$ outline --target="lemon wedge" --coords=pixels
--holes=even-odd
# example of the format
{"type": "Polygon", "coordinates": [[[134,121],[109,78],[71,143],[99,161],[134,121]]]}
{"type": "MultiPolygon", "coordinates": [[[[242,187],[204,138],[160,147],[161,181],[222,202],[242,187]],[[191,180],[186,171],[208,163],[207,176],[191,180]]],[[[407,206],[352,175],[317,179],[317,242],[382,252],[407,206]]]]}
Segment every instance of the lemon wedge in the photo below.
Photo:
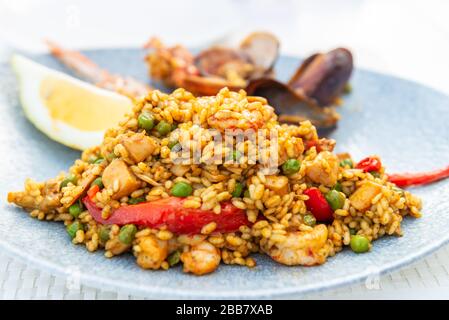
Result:
{"type": "Polygon", "coordinates": [[[133,104],[130,99],[117,93],[105,90],[34,62],[20,55],[13,55],[11,64],[19,80],[20,100],[26,116],[36,127],[50,138],[67,146],[81,150],[98,145],[102,142],[105,130],[115,126],[123,119],[125,114],[132,110],[133,104]]]}

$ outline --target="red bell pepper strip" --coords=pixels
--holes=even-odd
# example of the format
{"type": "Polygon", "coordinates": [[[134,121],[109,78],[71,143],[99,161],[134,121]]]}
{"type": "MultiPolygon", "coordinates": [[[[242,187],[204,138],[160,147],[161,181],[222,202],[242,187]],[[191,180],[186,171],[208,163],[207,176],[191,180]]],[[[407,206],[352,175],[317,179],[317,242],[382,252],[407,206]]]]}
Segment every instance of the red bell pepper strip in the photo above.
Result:
{"type": "Polygon", "coordinates": [[[361,169],[365,172],[379,171],[380,170],[382,165],[380,159],[377,157],[373,156],[362,159],[360,162],[358,162],[355,167],[357,169],[361,169]]]}
{"type": "Polygon", "coordinates": [[[95,196],[95,195],[100,189],[101,188],[97,185],[93,185],[87,192],[88,197],[91,199],[95,196]]]}
{"type": "Polygon", "coordinates": [[[333,217],[333,211],[329,204],[324,196],[318,188],[312,187],[304,190],[303,194],[308,195],[309,199],[305,201],[306,206],[307,208],[319,222],[327,222],[332,221],[333,217]]]}
{"type": "Polygon", "coordinates": [[[186,199],[175,197],[171,197],[150,202],[141,203],[134,205],[123,206],[113,211],[110,217],[106,219],[102,218],[101,209],[93,202],[88,195],[82,200],[85,206],[93,218],[98,222],[102,224],[117,224],[119,225],[132,224],[154,228],[165,226],[171,231],[177,234],[199,234],[203,226],[211,222],[216,222],[217,226],[216,231],[221,232],[234,232],[238,230],[241,225],[250,225],[245,211],[236,207],[230,202],[223,202],[221,205],[221,214],[216,214],[211,210],[205,210],[189,208],[184,208],[183,203],[186,199]]]}
{"type": "Polygon", "coordinates": [[[449,177],[449,166],[441,169],[427,172],[412,173],[392,174],[388,174],[388,178],[390,182],[395,183],[399,187],[405,187],[415,185],[423,185],[431,183],[449,177]]]}

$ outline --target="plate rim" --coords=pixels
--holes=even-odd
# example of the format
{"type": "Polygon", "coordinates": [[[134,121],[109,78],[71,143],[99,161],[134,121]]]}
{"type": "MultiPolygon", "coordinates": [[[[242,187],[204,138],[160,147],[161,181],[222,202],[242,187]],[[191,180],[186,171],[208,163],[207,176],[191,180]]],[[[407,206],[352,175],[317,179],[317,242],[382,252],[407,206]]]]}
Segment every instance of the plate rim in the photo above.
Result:
{"type": "MultiPolygon", "coordinates": [[[[294,294],[300,296],[313,293],[326,291],[344,286],[362,282],[372,275],[383,275],[399,269],[431,254],[449,242],[449,232],[446,237],[434,241],[399,260],[386,263],[373,269],[367,269],[354,275],[339,277],[331,281],[284,288],[271,288],[255,290],[241,290],[237,292],[230,290],[225,290],[218,292],[209,292],[207,299],[242,298],[278,298],[294,294]]],[[[157,298],[196,299],[206,299],[204,292],[200,290],[184,289],[180,290],[169,287],[153,286],[141,286],[133,282],[127,282],[123,280],[116,280],[96,274],[90,274],[82,271],[79,273],[80,279],[80,284],[100,289],[110,288],[119,292],[124,292],[134,295],[142,295],[146,297],[157,298]]],[[[69,275],[63,266],[45,259],[38,256],[27,255],[21,251],[21,247],[10,243],[0,238],[0,247],[5,255],[23,262],[29,266],[55,276],[61,276],[65,278],[69,275]]],[[[377,71],[373,71],[365,68],[354,68],[355,71],[397,80],[425,88],[433,93],[446,97],[449,101],[449,94],[414,80],[407,79],[399,76],[377,71]]],[[[144,50],[136,47],[110,47],[106,48],[89,48],[81,51],[85,53],[102,51],[123,50],[144,50]]],[[[300,60],[303,58],[281,53],[280,58],[300,60]]],[[[27,53],[26,56],[51,56],[47,53],[40,52],[38,53],[27,53]]],[[[9,65],[9,61],[0,61],[0,64],[9,65]]]]}

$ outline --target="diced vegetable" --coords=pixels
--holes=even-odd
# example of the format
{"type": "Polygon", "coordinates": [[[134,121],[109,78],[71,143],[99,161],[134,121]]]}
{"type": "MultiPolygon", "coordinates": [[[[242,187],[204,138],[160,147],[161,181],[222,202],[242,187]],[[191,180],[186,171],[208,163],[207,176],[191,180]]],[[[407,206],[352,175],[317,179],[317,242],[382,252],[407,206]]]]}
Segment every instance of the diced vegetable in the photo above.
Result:
{"type": "Polygon", "coordinates": [[[128,202],[128,203],[132,205],[144,202],[146,201],[145,197],[139,197],[135,198],[130,198],[128,202]]]}
{"type": "Polygon", "coordinates": [[[347,159],[344,159],[339,162],[339,166],[345,168],[353,168],[353,163],[351,159],[349,158],[345,158],[347,159]]]}
{"type": "Polygon", "coordinates": [[[108,226],[101,226],[99,230],[99,238],[101,243],[105,244],[110,238],[110,227],[108,226]]]}
{"type": "Polygon", "coordinates": [[[119,241],[126,245],[130,245],[134,239],[135,233],[136,235],[137,230],[136,226],[132,224],[128,224],[121,227],[118,238],[119,238],[119,241]]]}
{"type": "Polygon", "coordinates": [[[138,117],[138,123],[139,127],[144,129],[148,131],[152,130],[155,122],[154,117],[150,112],[142,112],[138,117]]]}
{"type": "Polygon", "coordinates": [[[345,200],[345,195],[342,193],[336,190],[330,190],[325,196],[326,199],[329,204],[334,211],[343,207],[345,200]]]}
{"type": "Polygon", "coordinates": [[[92,183],[91,186],[96,185],[101,189],[105,186],[103,186],[102,178],[100,177],[96,178],[92,183]]]}
{"type": "Polygon", "coordinates": [[[393,183],[400,187],[405,187],[415,185],[423,185],[431,183],[439,180],[444,179],[449,177],[449,165],[447,167],[433,171],[416,173],[389,174],[388,175],[388,180],[393,183]]]}
{"type": "Polygon", "coordinates": [[[249,225],[245,211],[236,207],[229,201],[221,203],[221,214],[216,214],[211,210],[205,210],[189,208],[184,208],[183,203],[186,199],[175,197],[171,197],[149,202],[141,203],[134,205],[123,206],[113,211],[108,219],[104,219],[101,214],[103,210],[96,206],[94,202],[87,196],[83,200],[85,206],[89,211],[94,220],[101,224],[106,225],[114,224],[121,225],[131,224],[153,228],[158,228],[165,226],[172,232],[178,234],[199,234],[203,226],[214,221],[217,225],[216,232],[234,232],[238,230],[240,226],[249,225]]]}
{"type": "Polygon", "coordinates": [[[310,214],[308,214],[304,216],[303,220],[305,224],[312,227],[315,226],[316,222],[316,218],[312,215],[310,214]]]}
{"type": "Polygon", "coordinates": [[[300,170],[301,164],[299,160],[295,159],[288,159],[282,166],[282,170],[285,175],[290,175],[294,174],[300,170]]]}
{"type": "Polygon", "coordinates": [[[171,151],[176,145],[180,145],[179,142],[175,141],[169,141],[168,146],[171,151]]]}
{"type": "Polygon", "coordinates": [[[94,185],[88,190],[87,194],[89,198],[93,199],[93,198],[95,195],[100,189],[100,187],[96,184],[94,185]]]}
{"type": "Polygon", "coordinates": [[[180,253],[177,249],[176,251],[172,252],[167,258],[167,262],[168,262],[170,266],[173,266],[179,263],[181,254],[180,253]]]}
{"type": "Polygon", "coordinates": [[[356,253],[364,253],[368,251],[369,251],[369,240],[365,236],[359,235],[355,235],[351,237],[350,244],[351,249],[356,253]]]}
{"type": "Polygon", "coordinates": [[[359,162],[356,165],[356,169],[361,169],[365,172],[378,171],[380,170],[382,165],[380,160],[379,158],[375,156],[371,156],[363,159],[359,162]]]}
{"type": "Polygon", "coordinates": [[[157,124],[155,129],[156,129],[158,133],[162,136],[164,136],[171,132],[172,128],[170,124],[167,122],[163,120],[157,124]]]}
{"type": "Polygon", "coordinates": [[[77,182],[77,178],[73,175],[72,176],[71,174],[67,176],[61,183],[60,187],[61,189],[65,187],[70,183],[74,184],[75,186],[77,182]]]}
{"type": "Polygon", "coordinates": [[[78,201],[69,207],[69,211],[70,215],[72,215],[76,219],[83,210],[83,206],[81,202],[82,201],[78,201]]]}
{"type": "Polygon", "coordinates": [[[179,182],[175,183],[171,190],[171,194],[174,196],[179,197],[187,197],[191,195],[193,191],[193,189],[191,185],[185,182],[179,182]]]}
{"type": "Polygon", "coordinates": [[[231,197],[240,197],[241,194],[243,190],[243,184],[239,182],[238,181],[235,185],[234,189],[231,195],[233,196],[231,197]]]}
{"type": "Polygon", "coordinates": [[[327,222],[333,220],[333,211],[326,199],[318,188],[311,187],[313,188],[306,189],[303,193],[309,197],[305,202],[307,208],[319,222],[327,222]]]}
{"type": "Polygon", "coordinates": [[[382,191],[382,186],[376,183],[371,181],[367,181],[357,188],[353,194],[349,198],[353,207],[360,211],[363,211],[370,207],[372,199],[382,191]]]}
{"type": "Polygon", "coordinates": [[[72,239],[75,237],[78,230],[84,230],[84,225],[78,221],[74,221],[74,222],[67,226],[66,230],[69,235],[72,239]]]}
{"type": "Polygon", "coordinates": [[[104,158],[100,157],[101,158],[97,158],[93,163],[94,164],[100,164],[104,162],[106,160],[104,158]]]}
{"type": "Polygon", "coordinates": [[[336,190],[340,192],[342,192],[342,186],[340,182],[337,182],[333,187],[332,189],[336,190]]]}

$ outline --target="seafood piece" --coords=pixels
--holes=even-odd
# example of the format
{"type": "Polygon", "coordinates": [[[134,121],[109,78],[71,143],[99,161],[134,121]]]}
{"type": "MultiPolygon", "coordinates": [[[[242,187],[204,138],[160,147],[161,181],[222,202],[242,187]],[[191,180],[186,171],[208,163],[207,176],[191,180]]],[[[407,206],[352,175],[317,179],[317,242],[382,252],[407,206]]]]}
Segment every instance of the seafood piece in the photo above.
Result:
{"type": "Polygon", "coordinates": [[[350,196],[350,200],[353,207],[360,211],[364,211],[371,206],[371,202],[378,194],[382,192],[382,186],[376,183],[371,181],[366,181],[368,182],[363,183],[360,187],[356,189],[354,193],[350,196]]]}
{"type": "Polygon", "coordinates": [[[144,47],[150,50],[145,59],[149,67],[150,78],[161,81],[166,85],[172,87],[182,87],[198,95],[215,95],[222,87],[227,87],[233,90],[245,89],[249,80],[263,76],[268,77],[273,75],[273,66],[278,56],[279,42],[274,35],[264,32],[257,32],[251,34],[244,39],[238,48],[231,48],[216,46],[206,49],[194,56],[184,47],[177,45],[173,47],[166,47],[156,38],[152,38],[144,47]]]}
{"type": "Polygon", "coordinates": [[[251,74],[251,79],[256,79],[265,76],[273,75],[273,68],[279,54],[280,41],[272,34],[267,32],[253,32],[242,41],[240,45],[240,50],[249,56],[255,68],[251,74]]]}
{"type": "Polygon", "coordinates": [[[199,75],[199,72],[194,63],[194,57],[184,46],[178,45],[171,47],[166,47],[157,37],[152,37],[143,47],[151,52],[145,56],[145,60],[149,68],[149,74],[151,78],[161,81],[166,85],[170,87],[181,87],[185,77],[189,75],[192,76],[199,75]]]}
{"type": "Polygon", "coordinates": [[[317,156],[306,168],[306,174],[313,182],[322,184],[330,187],[334,186],[337,181],[339,169],[339,162],[337,156],[332,153],[328,151],[321,151],[317,156]]]}
{"type": "Polygon", "coordinates": [[[247,88],[248,95],[253,95],[266,97],[269,103],[275,108],[275,112],[279,115],[278,120],[279,122],[284,123],[296,124],[302,121],[309,120],[318,128],[330,128],[335,126],[339,118],[339,116],[333,108],[322,108],[313,101],[305,96],[299,95],[289,87],[279,81],[272,79],[259,79],[251,82],[247,88]]]}
{"type": "Polygon", "coordinates": [[[262,250],[268,254],[274,261],[287,265],[299,265],[310,266],[322,264],[325,262],[329,252],[329,247],[327,246],[328,232],[327,226],[323,224],[319,224],[310,231],[296,231],[287,233],[285,241],[274,245],[267,249],[268,242],[262,245],[262,250]]]}
{"type": "Polygon", "coordinates": [[[114,91],[134,99],[144,96],[151,88],[150,86],[130,77],[123,77],[119,75],[110,73],[106,70],[101,68],[86,56],[77,51],[64,49],[55,43],[50,41],[45,41],[52,54],[65,65],[71,69],[81,77],[93,83],[99,87],[109,90],[114,91]]]}
{"type": "Polygon", "coordinates": [[[313,99],[321,106],[326,106],[332,104],[337,97],[341,95],[351,75],[353,67],[353,60],[351,52],[347,49],[343,48],[337,48],[325,54],[315,54],[306,59],[287,84],[290,87],[296,92],[313,99]]]}
{"type": "Polygon", "coordinates": [[[182,253],[180,258],[183,263],[183,268],[184,272],[190,272],[196,275],[201,275],[206,274],[212,272],[219,266],[221,258],[220,250],[208,242],[205,241],[191,247],[189,251],[182,253]]]}
{"type": "Polygon", "coordinates": [[[272,105],[276,106],[276,111],[279,115],[279,121],[285,123],[294,123],[308,119],[319,129],[334,127],[339,118],[333,107],[329,106],[336,101],[336,100],[343,91],[351,74],[353,66],[352,56],[349,50],[342,48],[337,48],[325,54],[315,54],[306,59],[300,66],[291,79],[285,84],[273,79],[263,78],[251,81],[247,88],[248,94],[261,96],[266,98],[272,105]]]}

